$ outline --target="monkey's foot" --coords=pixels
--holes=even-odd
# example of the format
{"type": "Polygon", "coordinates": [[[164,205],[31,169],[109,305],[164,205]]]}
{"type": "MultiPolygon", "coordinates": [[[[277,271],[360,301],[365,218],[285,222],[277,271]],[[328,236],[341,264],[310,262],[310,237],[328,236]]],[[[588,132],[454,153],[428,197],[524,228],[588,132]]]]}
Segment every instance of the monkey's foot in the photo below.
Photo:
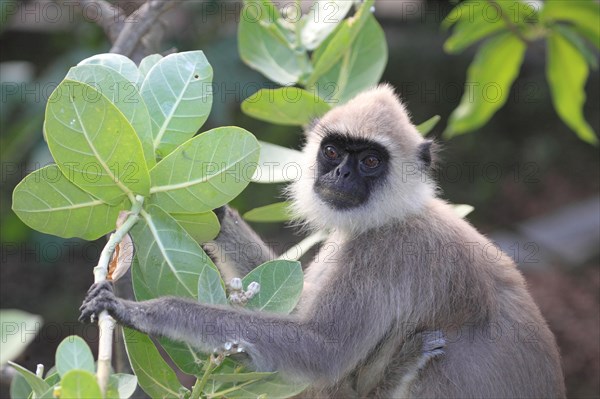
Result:
{"type": "Polygon", "coordinates": [[[441,355],[445,353],[444,349],[446,345],[446,342],[442,332],[440,331],[427,331],[422,333],[423,341],[422,351],[425,358],[430,359],[441,355]]]}
{"type": "Polygon", "coordinates": [[[83,323],[88,322],[93,322],[100,313],[105,310],[110,312],[116,308],[117,300],[113,292],[113,284],[109,281],[102,281],[104,282],[97,283],[91,286],[80,308],[79,309],[81,313],[78,320],[83,323]]]}

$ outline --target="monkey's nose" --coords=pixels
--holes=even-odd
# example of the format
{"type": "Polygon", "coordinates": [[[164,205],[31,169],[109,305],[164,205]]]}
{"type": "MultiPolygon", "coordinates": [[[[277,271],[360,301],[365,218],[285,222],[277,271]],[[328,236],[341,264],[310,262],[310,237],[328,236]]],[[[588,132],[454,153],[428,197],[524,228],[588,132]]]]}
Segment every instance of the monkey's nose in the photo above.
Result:
{"type": "Polygon", "coordinates": [[[340,176],[345,179],[349,177],[351,173],[351,170],[346,166],[341,166],[337,168],[336,167],[335,173],[337,177],[341,177],[340,176]]]}

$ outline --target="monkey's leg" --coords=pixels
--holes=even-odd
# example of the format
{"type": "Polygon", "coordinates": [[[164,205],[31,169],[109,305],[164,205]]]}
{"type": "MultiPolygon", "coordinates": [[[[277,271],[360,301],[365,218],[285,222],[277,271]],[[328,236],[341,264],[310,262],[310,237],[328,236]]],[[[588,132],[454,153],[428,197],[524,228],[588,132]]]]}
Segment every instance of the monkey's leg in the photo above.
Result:
{"type": "Polygon", "coordinates": [[[367,396],[369,398],[389,398],[393,395],[400,397],[408,397],[412,383],[418,378],[419,371],[423,369],[431,360],[443,354],[446,343],[442,333],[439,331],[425,331],[413,335],[406,340],[401,348],[392,358],[380,382],[367,396]]]}
{"type": "Polygon", "coordinates": [[[240,216],[238,212],[227,205],[214,210],[221,224],[221,229],[219,234],[214,240],[203,245],[204,249],[215,263],[227,281],[234,277],[243,277],[257,266],[263,263],[276,258],[276,256],[258,235],[240,216]]]}

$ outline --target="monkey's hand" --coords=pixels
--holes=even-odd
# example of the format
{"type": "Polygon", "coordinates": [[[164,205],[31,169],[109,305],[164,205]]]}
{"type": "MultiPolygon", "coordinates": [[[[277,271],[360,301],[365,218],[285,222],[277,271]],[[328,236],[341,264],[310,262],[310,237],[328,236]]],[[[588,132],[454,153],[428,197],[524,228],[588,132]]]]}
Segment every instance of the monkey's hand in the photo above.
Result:
{"type": "Polygon", "coordinates": [[[91,286],[79,310],[81,313],[78,320],[83,323],[88,322],[93,322],[102,311],[106,310],[112,315],[118,306],[118,298],[114,295],[112,282],[108,281],[102,281],[104,282],[97,283],[91,286]]]}
{"type": "Polygon", "coordinates": [[[446,342],[442,332],[440,331],[425,331],[421,333],[422,339],[422,359],[423,365],[429,360],[441,355],[445,353],[444,349],[446,345],[446,342]]]}

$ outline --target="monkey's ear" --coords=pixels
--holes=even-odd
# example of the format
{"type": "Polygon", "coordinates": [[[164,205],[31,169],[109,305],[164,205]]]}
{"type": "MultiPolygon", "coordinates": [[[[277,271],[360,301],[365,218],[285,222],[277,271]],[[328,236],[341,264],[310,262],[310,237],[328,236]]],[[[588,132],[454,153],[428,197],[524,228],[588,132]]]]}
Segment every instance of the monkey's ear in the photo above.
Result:
{"type": "Polygon", "coordinates": [[[423,164],[427,168],[431,167],[433,162],[435,149],[434,146],[434,142],[431,140],[426,140],[420,144],[418,148],[418,155],[417,153],[418,158],[423,164]]]}

